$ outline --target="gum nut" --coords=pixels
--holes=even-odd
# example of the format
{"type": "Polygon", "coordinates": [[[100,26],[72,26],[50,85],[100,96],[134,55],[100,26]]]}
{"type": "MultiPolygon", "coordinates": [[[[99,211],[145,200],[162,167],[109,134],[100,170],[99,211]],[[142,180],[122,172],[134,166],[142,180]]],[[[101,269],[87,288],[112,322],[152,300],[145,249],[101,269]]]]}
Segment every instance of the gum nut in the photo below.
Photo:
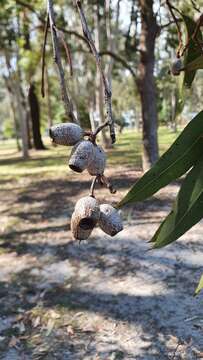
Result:
{"type": "Polygon", "coordinates": [[[74,211],[80,220],[80,225],[83,226],[90,228],[95,226],[99,219],[100,215],[100,208],[98,202],[94,197],[90,196],[86,196],[78,200],[75,206],[75,210],[74,211]]]}
{"type": "Polygon", "coordinates": [[[119,213],[115,208],[108,204],[101,204],[100,207],[100,212],[99,225],[102,230],[109,235],[112,236],[116,235],[119,232],[123,230],[123,227],[122,220],[119,213]]]}
{"type": "Polygon", "coordinates": [[[88,165],[93,159],[94,151],[93,152],[94,145],[88,140],[82,140],[73,147],[69,161],[69,166],[73,171],[81,173],[82,171],[86,169],[88,165]]]}
{"type": "Polygon", "coordinates": [[[90,175],[102,175],[104,172],[105,167],[106,163],[106,155],[102,147],[98,146],[99,145],[94,145],[94,157],[92,162],[90,162],[87,168],[88,171],[90,175]]]}
{"type": "Polygon", "coordinates": [[[81,223],[81,219],[78,216],[77,212],[75,212],[72,214],[71,221],[71,231],[73,235],[73,237],[77,240],[84,240],[88,239],[93,229],[93,227],[92,226],[88,226],[88,223],[86,222],[81,223]]]}
{"type": "Polygon", "coordinates": [[[100,213],[99,205],[96,199],[90,196],[86,196],[78,200],[78,202],[76,203],[74,212],[71,219],[71,230],[74,237],[74,238],[79,240],[83,240],[87,239],[90,235],[93,229],[97,223],[99,219],[100,213]]]}
{"type": "Polygon", "coordinates": [[[171,68],[171,72],[174,76],[178,76],[179,75],[183,65],[181,59],[176,59],[176,60],[172,62],[171,68]]]}
{"type": "Polygon", "coordinates": [[[49,130],[49,134],[55,144],[70,146],[77,144],[76,143],[81,140],[84,134],[84,132],[82,128],[78,125],[73,123],[62,123],[52,126],[49,130]]]}

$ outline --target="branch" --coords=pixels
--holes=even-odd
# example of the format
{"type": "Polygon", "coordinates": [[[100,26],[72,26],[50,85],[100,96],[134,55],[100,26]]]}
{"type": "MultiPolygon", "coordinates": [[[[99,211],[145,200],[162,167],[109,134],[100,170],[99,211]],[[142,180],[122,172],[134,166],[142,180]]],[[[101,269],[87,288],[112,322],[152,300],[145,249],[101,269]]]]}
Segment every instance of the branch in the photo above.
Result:
{"type": "MultiPolygon", "coordinates": [[[[28,4],[22,0],[15,0],[16,2],[16,4],[20,5],[26,8],[36,15],[39,21],[44,25],[45,25],[46,21],[44,19],[35,9],[32,5],[28,4]]],[[[87,40],[84,36],[80,34],[76,31],[72,30],[67,30],[63,28],[59,27],[58,26],[58,30],[59,30],[69,35],[73,35],[79,39],[85,42],[89,49],[89,44],[87,40]]]]}
{"type": "Polygon", "coordinates": [[[73,122],[77,122],[77,120],[73,112],[73,107],[72,102],[68,93],[65,82],[65,76],[62,64],[60,51],[58,35],[56,29],[56,27],[54,17],[53,3],[52,0],[47,0],[47,8],[51,33],[53,48],[54,59],[56,64],[58,68],[59,77],[61,90],[62,100],[63,100],[66,113],[66,114],[69,119],[70,117],[73,122]]]}
{"type": "MultiPolygon", "coordinates": [[[[162,30],[173,24],[176,24],[174,20],[169,21],[168,23],[161,25],[160,26],[160,30],[162,30]]],[[[184,21],[181,19],[176,19],[178,23],[179,22],[180,22],[184,21]]]]}
{"type": "Polygon", "coordinates": [[[60,29],[59,31],[56,27],[55,30],[56,31],[58,36],[60,39],[63,46],[65,50],[67,61],[69,65],[70,69],[70,75],[73,76],[73,70],[72,61],[71,52],[69,47],[65,40],[64,35],[64,34],[60,29]]]}
{"type": "Polygon", "coordinates": [[[79,13],[83,31],[84,36],[89,44],[92,53],[95,58],[96,63],[101,76],[102,81],[103,83],[105,100],[106,108],[106,112],[110,130],[110,134],[112,142],[113,144],[116,140],[114,122],[112,114],[111,95],[112,97],[111,91],[109,87],[109,85],[103,71],[100,57],[98,53],[93,40],[87,24],[86,18],[83,10],[81,2],[79,0],[75,0],[76,5],[79,13]]]}
{"type": "Polygon", "coordinates": [[[180,56],[180,51],[183,46],[182,38],[182,34],[180,26],[178,22],[178,20],[175,15],[173,11],[178,11],[178,13],[180,13],[179,10],[172,5],[171,4],[169,0],[166,0],[166,3],[169,9],[171,15],[173,19],[175,24],[176,24],[178,35],[179,45],[177,51],[177,58],[181,57],[180,56]]]}
{"type": "Polygon", "coordinates": [[[98,182],[99,175],[98,175],[93,178],[92,183],[90,188],[90,192],[89,196],[94,197],[94,192],[96,184],[97,180],[98,182]]]}
{"type": "Polygon", "coordinates": [[[133,69],[124,58],[123,58],[111,51],[103,51],[98,54],[101,56],[105,56],[105,55],[109,56],[113,58],[118,62],[119,62],[127,69],[128,69],[131,74],[135,80],[137,80],[137,76],[134,70],[133,69]]]}

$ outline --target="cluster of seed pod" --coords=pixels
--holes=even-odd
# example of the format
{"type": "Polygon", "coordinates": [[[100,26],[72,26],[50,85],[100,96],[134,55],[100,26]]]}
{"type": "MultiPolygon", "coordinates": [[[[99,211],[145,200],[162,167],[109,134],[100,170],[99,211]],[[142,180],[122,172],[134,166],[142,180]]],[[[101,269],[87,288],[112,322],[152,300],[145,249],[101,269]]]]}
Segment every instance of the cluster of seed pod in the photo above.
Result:
{"type": "MultiPolygon", "coordinates": [[[[62,123],[51,127],[49,132],[50,136],[55,144],[70,146],[73,146],[69,161],[69,167],[76,172],[81,173],[86,169],[91,176],[94,176],[103,182],[105,178],[103,174],[106,166],[106,155],[102,147],[96,144],[96,136],[92,133],[86,133],[79,125],[72,123],[62,123]],[[88,140],[84,139],[85,135],[88,135],[88,140]]],[[[88,238],[97,224],[106,233],[111,236],[115,235],[123,229],[122,220],[118,211],[114,207],[109,204],[99,204],[92,193],[92,194],[79,199],[75,207],[71,220],[71,230],[75,239],[80,240],[84,240],[88,238]]]]}

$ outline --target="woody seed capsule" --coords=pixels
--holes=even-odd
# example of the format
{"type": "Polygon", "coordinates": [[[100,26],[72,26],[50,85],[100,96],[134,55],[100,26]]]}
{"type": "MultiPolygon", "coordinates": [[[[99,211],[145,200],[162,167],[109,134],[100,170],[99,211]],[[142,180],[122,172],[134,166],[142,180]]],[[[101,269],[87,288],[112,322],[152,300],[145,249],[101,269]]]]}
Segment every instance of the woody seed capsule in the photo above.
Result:
{"type": "Polygon", "coordinates": [[[82,128],[78,125],[73,123],[63,123],[52,126],[49,131],[49,134],[52,139],[54,143],[61,145],[72,146],[70,145],[75,145],[77,142],[81,140],[84,134],[84,132],[82,128]]]}
{"type": "Polygon", "coordinates": [[[89,163],[93,160],[94,152],[94,145],[88,140],[83,140],[76,144],[72,150],[69,162],[69,166],[73,171],[81,173],[82,171],[88,167],[89,163]]]}
{"type": "Polygon", "coordinates": [[[101,204],[100,207],[100,212],[99,225],[102,230],[106,233],[111,236],[114,236],[119,232],[123,230],[123,227],[122,220],[118,211],[112,206],[108,204],[101,204]]]}
{"type": "Polygon", "coordinates": [[[71,230],[75,239],[82,240],[84,240],[88,238],[99,219],[100,213],[100,211],[98,203],[96,199],[90,196],[86,196],[86,197],[81,198],[76,204],[74,212],[72,215],[71,222],[71,230]]]}
{"type": "Polygon", "coordinates": [[[172,75],[177,76],[179,75],[183,66],[182,61],[181,59],[176,59],[176,60],[172,62],[171,67],[171,71],[172,75]]]}
{"type": "Polygon", "coordinates": [[[101,146],[95,145],[94,146],[94,154],[93,159],[89,164],[87,168],[88,171],[90,175],[96,176],[97,175],[102,175],[104,172],[105,167],[106,163],[106,155],[104,151],[101,146]]]}

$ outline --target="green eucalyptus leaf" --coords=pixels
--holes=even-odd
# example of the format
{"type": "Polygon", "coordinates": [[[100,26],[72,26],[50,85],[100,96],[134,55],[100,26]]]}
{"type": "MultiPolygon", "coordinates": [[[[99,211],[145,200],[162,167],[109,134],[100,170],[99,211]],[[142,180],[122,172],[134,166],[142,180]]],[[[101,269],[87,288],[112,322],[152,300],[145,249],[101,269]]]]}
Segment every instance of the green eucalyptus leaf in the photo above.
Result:
{"type": "Polygon", "coordinates": [[[203,215],[203,158],[197,162],[192,169],[187,175],[183,182],[172,210],[170,214],[166,218],[157,231],[154,236],[152,241],[154,242],[154,248],[160,248],[169,244],[175,241],[193,226],[202,219],[203,215]]]}
{"type": "Polygon", "coordinates": [[[197,35],[197,40],[193,39],[192,36],[194,33],[196,29],[196,23],[193,19],[188,16],[184,15],[182,15],[184,23],[186,28],[187,34],[187,38],[189,38],[189,44],[184,56],[184,65],[185,69],[186,69],[184,73],[183,86],[190,88],[194,79],[196,72],[196,70],[192,70],[192,71],[187,69],[187,64],[191,63],[193,61],[197,58],[202,54],[201,47],[198,43],[202,43],[202,34],[200,30],[198,30],[197,35]]]}
{"type": "Polygon", "coordinates": [[[179,177],[189,170],[197,160],[203,153],[203,141],[202,137],[203,133],[203,111],[202,111],[192,120],[191,120],[176,140],[171,146],[160,158],[149,171],[144,174],[141,179],[138,180],[117,206],[117,207],[121,207],[126,204],[144,200],[156,193],[160,189],[179,177]]]}
{"type": "Polygon", "coordinates": [[[203,69],[203,55],[202,55],[198,57],[197,58],[186,65],[186,71],[190,71],[194,70],[203,69]]]}

